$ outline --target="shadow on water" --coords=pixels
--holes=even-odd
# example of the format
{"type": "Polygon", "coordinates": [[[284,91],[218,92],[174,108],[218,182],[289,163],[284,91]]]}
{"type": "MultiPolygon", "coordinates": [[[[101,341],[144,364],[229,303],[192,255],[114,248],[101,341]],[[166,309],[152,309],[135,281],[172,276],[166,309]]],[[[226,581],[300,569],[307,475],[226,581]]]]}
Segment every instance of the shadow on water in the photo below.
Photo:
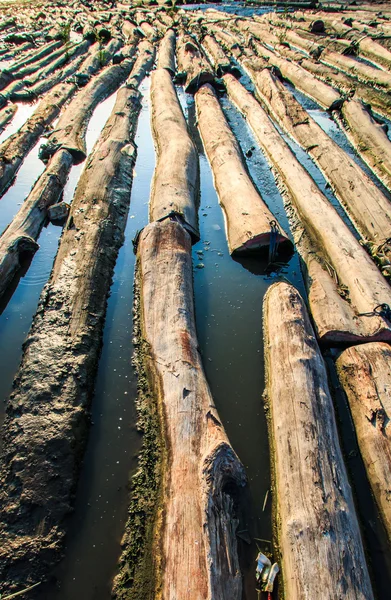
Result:
{"type": "Polygon", "coordinates": [[[141,443],[140,436],[136,429],[137,414],[135,406],[137,380],[131,362],[133,351],[132,339],[133,323],[132,317],[134,268],[135,264],[132,241],[138,231],[147,224],[150,184],[155,164],[155,156],[149,121],[149,81],[145,80],[141,87],[144,98],[135,141],[138,147],[128,220],[125,232],[125,241],[118,255],[108,302],[102,349],[92,405],[92,423],[85,455],[80,474],[74,513],[69,518],[67,525],[68,532],[64,559],[53,573],[51,583],[42,589],[38,597],[42,599],[65,600],[80,598],[87,600],[108,600],[111,596],[111,581],[115,573],[127,514],[130,474],[137,466],[137,456],[141,443]]]}

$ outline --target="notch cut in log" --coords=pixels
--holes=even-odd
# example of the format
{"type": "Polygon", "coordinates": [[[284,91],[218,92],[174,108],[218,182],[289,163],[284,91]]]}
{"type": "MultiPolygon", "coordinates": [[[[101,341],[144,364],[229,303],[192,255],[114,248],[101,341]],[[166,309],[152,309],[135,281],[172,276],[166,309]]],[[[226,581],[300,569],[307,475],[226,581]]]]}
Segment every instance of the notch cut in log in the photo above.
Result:
{"type": "Polygon", "coordinates": [[[230,254],[244,254],[254,252],[270,253],[273,249],[273,245],[277,243],[279,259],[292,255],[292,244],[288,237],[278,224],[274,216],[265,204],[250,178],[247,171],[240,147],[225,117],[213,88],[208,84],[201,87],[195,96],[198,126],[207,156],[212,170],[215,186],[225,219],[227,237],[230,254]]]}
{"type": "MultiPolygon", "coordinates": [[[[165,434],[164,444],[167,452],[163,473],[160,502],[156,508],[160,515],[153,536],[153,547],[145,550],[163,569],[153,575],[163,598],[190,598],[194,600],[217,600],[221,598],[240,600],[242,585],[235,534],[238,522],[235,507],[246,481],[243,467],[229,442],[217,412],[205,377],[199,352],[195,326],[192,277],[191,240],[189,235],[179,223],[166,220],[149,224],[140,235],[137,252],[137,272],[136,279],[140,297],[141,341],[148,350],[143,353],[142,359],[150,387],[150,393],[155,400],[165,434]]],[[[121,576],[116,581],[116,598],[121,598],[121,576]]],[[[156,589],[151,592],[151,597],[155,597],[156,589]]]]}
{"type": "Polygon", "coordinates": [[[391,404],[391,349],[388,344],[380,343],[372,343],[348,348],[338,357],[336,364],[340,382],[347,398],[353,420],[359,448],[364,464],[369,482],[387,532],[388,538],[391,542],[391,434],[390,430],[391,404]]]}
{"type": "Polygon", "coordinates": [[[166,218],[174,212],[192,238],[194,243],[200,239],[197,212],[199,201],[199,168],[197,151],[188,131],[187,125],[169,73],[166,69],[159,68],[151,75],[151,121],[157,159],[152,183],[150,199],[150,221],[158,221],[166,218]]]}
{"type": "Polygon", "coordinates": [[[4,431],[4,445],[0,468],[0,553],[0,590],[3,594],[17,580],[21,587],[46,576],[49,569],[60,557],[65,525],[64,520],[70,510],[87,429],[89,409],[101,345],[107,298],[118,251],[123,242],[128,212],[136,152],[134,140],[138,116],[141,109],[140,92],[126,85],[119,90],[114,108],[83,170],[73,200],[71,210],[49,280],[42,292],[37,312],[25,344],[23,358],[14,383],[14,391],[8,403],[4,431]],[[19,479],[15,487],[15,468],[19,479]]]}
{"type": "Polygon", "coordinates": [[[202,51],[193,38],[183,33],[178,37],[177,48],[177,55],[178,71],[186,74],[186,78],[184,86],[185,92],[193,94],[205,83],[214,83],[214,75],[211,67],[207,61],[202,51]]]}
{"type": "Polygon", "coordinates": [[[326,369],[304,303],[297,290],[288,284],[281,282],[269,287],[264,299],[263,312],[265,346],[266,398],[270,412],[269,432],[273,449],[276,521],[284,588],[284,597],[288,600],[305,600],[342,598],[352,600],[371,600],[373,595],[351,491],[340,447],[332,399],[329,391],[326,369]]]}
{"type": "Polygon", "coordinates": [[[391,340],[391,322],[388,315],[377,309],[382,303],[391,305],[391,288],[363,248],[289,148],[255,98],[229,73],[223,77],[230,98],[245,117],[281,185],[296,245],[308,271],[306,279],[309,290],[309,303],[320,341],[325,344],[391,340]]]}

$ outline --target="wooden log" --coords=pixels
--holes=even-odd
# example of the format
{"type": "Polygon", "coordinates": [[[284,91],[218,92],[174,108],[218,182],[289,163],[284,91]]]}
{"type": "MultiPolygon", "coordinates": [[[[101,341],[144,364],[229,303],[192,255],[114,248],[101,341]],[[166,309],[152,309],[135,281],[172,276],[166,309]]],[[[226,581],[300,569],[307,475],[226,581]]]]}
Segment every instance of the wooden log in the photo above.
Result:
{"type": "Polygon", "coordinates": [[[1,593],[11,589],[16,580],[20,589],[45,577],[51,566],[60,558],[66,523],[64,519],[71,509],[78,470],[85,443],[89,407],[93,393],[94,381],[101,345],[107,298],[118,251],[123,242],[128,211],[136,151],[134,141],[137,120],[141,107],[139,91],[125,85],[119,90],[114,108],[89,158],[78,184],[67,223],[49,280],[42,293],[38,309],[24,347],[24,354],[14,385],[14,391],[8,403],[4,431],[3,454],[0,467],[0,527],[2,559],[0,563],[1,593]]]}
{"type": "MultiPolygon", "coordinates": [[[[235,533],[238,523],[234,506],[234,497],[238,495],[246,480],[243,467],[229,442],[215,407],[204,373],[198,347],[194,314],[192,275],[191,238],[179,223],[166,220],[149,224],[140,235],[137,254],[137,279],[140,297],[141,338],[149,350],[143,356],[144,369],[150,382],[151,395],[159,405],[158,410],[165,436],[164,445],[167,455],[163,471],[162,493],[159,523],[154,529],[152,553],[163,567],[158,576],[161,580],[159,591],[164,598],[189,598],[196,600],[226,598],[240,600],[242,586],[235,533]]],[[[118,579],[117,590],[122,582],[118,579]]]]}
{"type": "MultiPolygon", "coordinates": [[[[381,246],[384,256],[391,255],[391,247],[388,249],[388,241],[391,236],[391,203],[351,157],[332,140],[301,106],[290,91],[266,68],[260,72],[254,71],[253,78],[259,98],[269,113],[280,126],[304,148],[319,167],[363,239],[372,244],[374,249],[381,246]]],[[[364,123],[352,123],[357,135],[362,131],[364,123]]],[[[387,265],[383,265],[383,274],[391,273],[391,264],[390,259],[387,265]]],[[[369,124],[367,131],[368,137],[372,131],[369,124]]]]}
{"type": "Polygon", "coordinates": [[[95,107],[114,92],[129,74],[135,61],[134,56],[126,59],[120,64],[108,66],[74,97],[62,115],[56,127],[49,137],[47,142],[40,147],[40,158],[45,161],[61,148],[65,149],[72,154],[75,165],[84,161],[87,155],[85,136],[89,120],[95,107]]]}
{"type": "Polygon", "coordinates": [[[77,44],[67,44],[65,47],[62,43],[57,49],[48,54],[46,54],[42,57],[26,65],[15,68],[10,67],[9,71],[13,74],[14,78],[19,79],[26,79],[30,75],[52,63],[56,63],[56,60],[60,57],[66,60],[71,56],[77,44]]]}
{"type": "Polygon", "coordinates": [[[199,233],[197,212],[199,200],[199,169],[197,151],[187,129],[187,125],[169,73],[166,69],[159,68],[151,75],[151,122],[157,158],[151,189],[149,213],[151,221],[163,220],[174,213],[191,236],[193,241],[198,241],[200,237],[199,233]]]}
{"type": "Polygon", "coordinates": [[[349,138],[367,164],[372,169],[387,188],[391,189],[391,143],[382,126],[374,120],[370,110],[357,100],[352,99],[343,103],[342,110],[342,114],[344,121],[347,126],[347,133],[349,138]]]}
{"type": "Polygon", "coordinates": [[[26,261],[30,260],[39,247],[36,242],[47,219],[48,208],[59,200],[66,182],[73,163],[72,155],[65,150],[60,150],[51,160],[44,172],[38,179],[13,220],[0,237],[0,297],[2,297],[17,272],[26,261]]]}
{"type": "Polygon", "coordinates": [[[164,68],[168,70],[172,77],[175,75],[176,70],[175,59],[176,39],[176,35],[174,29],[168,29],[166,33],[160,43],[159,48],[157,66],[159,69],[164,68]]]}
{"type": "Polygon", "coordinates": [[[391,386],[391,349],[389,345],[381,343],[371,343],[349,348],[340,355],[336,362],[339,378],[346,395],[349,405],[360,451],[365,467],[369,482],[387,532],[388,537],[391,541],[391,517],[390,494],[391,468],[391,442],[389,418],[391,414],[390,390],[391,386]]]}
{"type": "Polygon", "coordinates": [[[0,110],[0,131],[3,131],[7,125],[13,118],[18,108],[19,107],[15,104],[10,104],[4,108],[0,110]]]}
{"type": "Polygon", "coordinates": [[[205,83],[214,83],[214,76],[212,70],[201,50],[194,40],[189,36],[181,33],[178,39],[177,46],[177,56],[178,70],[186,74],[186,78],[184,87],[185,92],[193,94],[205,83]]]}
{"type": "Polygon", "coordinates": [[[45,97],[41,101],[31,117],[21,126],[19,130],[6,139],[0,146],[0,195],[2,195],[11,184],[25,157],[34,146],[47,128],[59,114],[63,105],[72,95],[76,88],[75,84],[65,83],[57,86],[45,97]]]}
{"type": "Polygon", "coordinates": [[[213,67],[218,76],[221,76],[223,73],[231,71],[232,67],[231,62],[227,56],[213,36],[209,35],[205,35],[202,39],[201,45],[205,52],[205,53],[213,67]]]}
{"type": "Polygon", "coordinates": [[[391,337],[391,324],[386,315],[375,311],[380,304],[391,304],[391,289],[366,252],[299,162],[277,131],[255,98],[229,73],[223,77],[230,98],[245,116],[267,158],[284,188],[286,201],[296,244],[308,270],[307,284],[309,288],[309,300],[319,339],[323,343],[359,341],[389,341],[391,337]]]}
{"type": "Polygon", "coordinates": [[[328,50],[324,50],[319,58],[321,62],[335,67],[345,72],[353,74],[361,81],[381,87],[385,87],[387,91],[391,90],[391,73],[381,70],[358,61],[353,58],[333,52],[328,50]]]}
{"type": "Polygon", "coordinates": [[[265,348],[266,397],[270,412],[270,436],[273,447],[273,463],[275,487],[275,508],[277,523],[277,535],[281,556],[284,596],[287,600],[311,600],[318,598],[333,600],[339,597],[354,600],[370,600],[373,595],[351,490],[340,447],[332,399],[328,386],[326,369],[304,303],[297,290],[285,282],[279,282],[269,287],[264,298],[263,313],[265,348]]]}
{"type": "Polygon", "coordinates": [[[85,54],[90,48],[91,42],[87,40],[82,41],[74,46],[67,52],[61,55],[47,66],[40,69],[36,71],[25,80],[28,85],[32,86],[39,81],[48,77],[63,65],[68,63],[71,59],[85,54]]]}
{"type": "Polygon", "coordinates": [[[27,55],[22,57],[18,61],[14,62],[8,70],[12,73],[33,63],[50,54],[64,44],[61,40],[56,41],[45,44],[27,55]]]}
{"type": "Polygon", "coordinates": [[[259,193],[253,184],[247,172],[240,147],[226,120],[212,87],[206,83],[195,95],[198,125],[205,150],[213,173],[215,186],[225,219],[227,237],[230,254],[242,254],[250,252],[268,252],[275,236],[273,224],[277,225],[278,230],[277,237],[278,248],[281,255],[291,252],[291,242],[263,201],[259,193]]]}

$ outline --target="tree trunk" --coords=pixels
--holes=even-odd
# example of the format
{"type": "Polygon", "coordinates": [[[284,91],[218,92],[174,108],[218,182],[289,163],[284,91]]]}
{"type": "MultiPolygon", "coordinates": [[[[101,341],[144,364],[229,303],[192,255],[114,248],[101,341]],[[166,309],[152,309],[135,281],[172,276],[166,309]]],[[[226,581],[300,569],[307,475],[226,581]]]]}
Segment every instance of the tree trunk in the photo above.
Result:
{"type": "Polygon", "coordinates": [[[13,118],[18,108],[19,107],[15,104],[10,104],[4,108],[0,110],[0,132],[4,131],[7,125],[13,118]]]}
{"type": "Polygon", "coordinates": [[[194,241],[199,241],[199,235],[197,211],[199,200],[199,169],[197,152],[189,133],[169,72],[165,69],[160,68],[153,72],[151,79],[151,106],[152,114],[151,121],[157,159],[151,190],[150,203],[150,221],[162,220],[168,217],[171,213],[175,213],[185,229],[189,232],[194,241]]]}
{"type": "Polygon", "coordinates": [[[391,386],[391,349],[389,345],[381,343],[372,343],[349,348],[340,355],[336,362],[340,382],[346,394],[354,424],[360,451],[365,467],[370,485],[386,529],[388,537],[391,542],[391,506],[390,502],[391,460],[391,437],[390,432],[391,398],[390,394],[391,386]]]}
{"type": "Polygon", "coordinates": [[[30,76],[26,79],[26,83],[31,86],[42,80],[48,77],[58,69],[65,64],[69,62],[71,58],[76,58],[85,54],[90,48],[91,44],[88,40],[84,40],[84,41],[74,45],[70,50],[65,52],[55,60],[45,67],[36,71],[30,76]]]}
{"type": "Polygon", "coordinates": [[[326,343],[357,340],[364,341],[391,341],[391,324],[383,313],[379,314],[373,310],[383,303],[391,305],[391,289],[366,252],[299,162],[279,134],[255,98],[230,74],[223,76],[230,97],[245,116],[268,160],[276,172],[284,188],[296,244],[309,270],[308,284],[310,288],[310,306],[321,340],[326,343]],[[310,242],[308,251],[302,251],[304,230],[310,242]],[[349,302],[342,299],[338,292],[349,298],[349,302]],[[316,262],[316,258],[322,262],[323,266],[316,262]],[[326,269],[332,271],[328,277],[326,269]],[[338,310],[343,304],[343,312],[338,310]]]}
{"type": "Polygon", "coordinates": [[[31,52],[26,56],[24,56],[12,64],[8,69],[9,72],[14,73],[20,69],[24,68],[50,54],[54,51],[61,47],[63,44],[62,40],[58,40],[53,42],[48,43],[31,52]]]}
{"type": "Polygon", "coordinates": [[[373,596],[350,486],[339,443],[332,399],[329,391],[325,366],[303,301],[295,288],[282,281],[270,287],[265,295],[263,311],[265,347],[266,397],[270,412],[270,437],[273,448],[276,520],[284,588],[284,599],[289,600],[334,600],[338,598],[353,600],[371,600],[373,596]]]}
{"type": "Polygon", "coordinates": [[[223,73],[228,72],[232,69],[231,61],[227,57],[221,47],[215,39],[210,35],[205,35],[202,39],[202,46],[217,75],[220,77],[223,73]]]}
{"type": "Polygon", "coordinates": [[[4,430],[4,447],[0,475],[1,552],[0,569],[1,591],[9,590],[16,581],[20,587],[44,578],[52,565],[59,559],[64,533],[64,519],[70,510],[86,436],[89,406],[91,402],[105,316],[107,297],[118,251],[122,244],[127,218],[136,152],[134,142],[136,125],[141,106],[139,92],[125,85],[118,93],[116,103],[80,178],[50,278],[41,295],[39,306],[24,347],[23,359],[14,383],[14,390],[8,404],[4,430]]]}
{"type": "Polygon", "coordinates": [[[205,83],[214,83],[214,76],[211,68],[199,47],[191,37],[182,33],[179,37],[177,45],[177,55],[178,71],[186,73],[185,92],[193,94],[205,83]]]}
{"type": "Polygon", "coordinates": [[[377,86],[384,87],[389,91],[391,90],[391,73],[384,71],[360,62],[354,59],[344,55],[341,55],[335,52],[325,50],[321,53],[320,60],[321,62],[334,67],[338,68],[343,71],[355,75],[360,80],[377,86]]]}
{"type": "Polygon", "coordinates": [[[153,539],[152,555],[155,563],[162,564],[160,595],[167,600],[190,598],[194,600],[240,600],[242,586],[235,533],[238,522],[235,513],[235,499],[246,481],[243,467],[232,449],[218,415],[203,371],[196,334],[193,299],[191,245],[190,236],[179,223],[166,220],[149,224],[139,238],[137,278],[140,295],[141,339],[148,349],[143,356],[144,367],[150,384],[150,392],[159,404],[159,412],[165,436],[164,443],[167,455],[164,466],[161,498],[157,509],[161,514],[153,539]]]}
{"type": "Polygon", "coordinates": [[[176,71],[175,60],[176,36],[174,29],[168,29],[166,33],[160,43],[159,48],[157,66],[159,69],[164,68],[168,70],[172,77],[174,76],[176,71]]]}
{"type": "Polygon", "coordinates": [[[274,234],[273,224],[276,220],[263,201],[248,175],[239,145],[226,120],[214,91],[210,85],[205,85],[195,94],[198,125],[208,159],[213,173],[215,186],[224,213],[229,250],[231,254],[266,251],[270,250],[274,235],[276,235],[280,253],[282,256],[285,250],[290,255],[292,245],[282,228],[278,226],[278,233],[274,234]]]}

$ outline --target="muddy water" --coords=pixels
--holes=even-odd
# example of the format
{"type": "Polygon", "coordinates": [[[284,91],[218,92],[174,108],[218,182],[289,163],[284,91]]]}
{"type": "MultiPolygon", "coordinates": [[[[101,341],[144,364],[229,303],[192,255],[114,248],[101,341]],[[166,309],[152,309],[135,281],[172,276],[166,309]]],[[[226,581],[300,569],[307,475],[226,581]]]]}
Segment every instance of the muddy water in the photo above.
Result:
{"type": "MultiPolygon", "coordinates": [[[[0,425],[4,416],[5,403],[10,393],[13,379],[21,359],[22,353],[22,344],[29,330],[37,305],[41,291],[49,276],[58,246],[58,241],[61,234],[61,229],[50,224],[42,230],[39,240],[40,248],[34,257],[26,274],[15,281],[16,289],[11,286],[10,293],[0,302],[0,425]]],[[[18,173],[15,183],[0,200],[0,231],[2,232],[15,215],[34,182],[44,169],[44,165],[38,158],[38,149],[42,140],[41,139],[27,157],[18,173]]],[[[97,107],[91,119],[86,139],[89,152],[101,131],[115,101],[115,95],[97,107]]],[[[70,203],[83,165],[73,168],[64,193],[65,199],[70,203]]]]}

